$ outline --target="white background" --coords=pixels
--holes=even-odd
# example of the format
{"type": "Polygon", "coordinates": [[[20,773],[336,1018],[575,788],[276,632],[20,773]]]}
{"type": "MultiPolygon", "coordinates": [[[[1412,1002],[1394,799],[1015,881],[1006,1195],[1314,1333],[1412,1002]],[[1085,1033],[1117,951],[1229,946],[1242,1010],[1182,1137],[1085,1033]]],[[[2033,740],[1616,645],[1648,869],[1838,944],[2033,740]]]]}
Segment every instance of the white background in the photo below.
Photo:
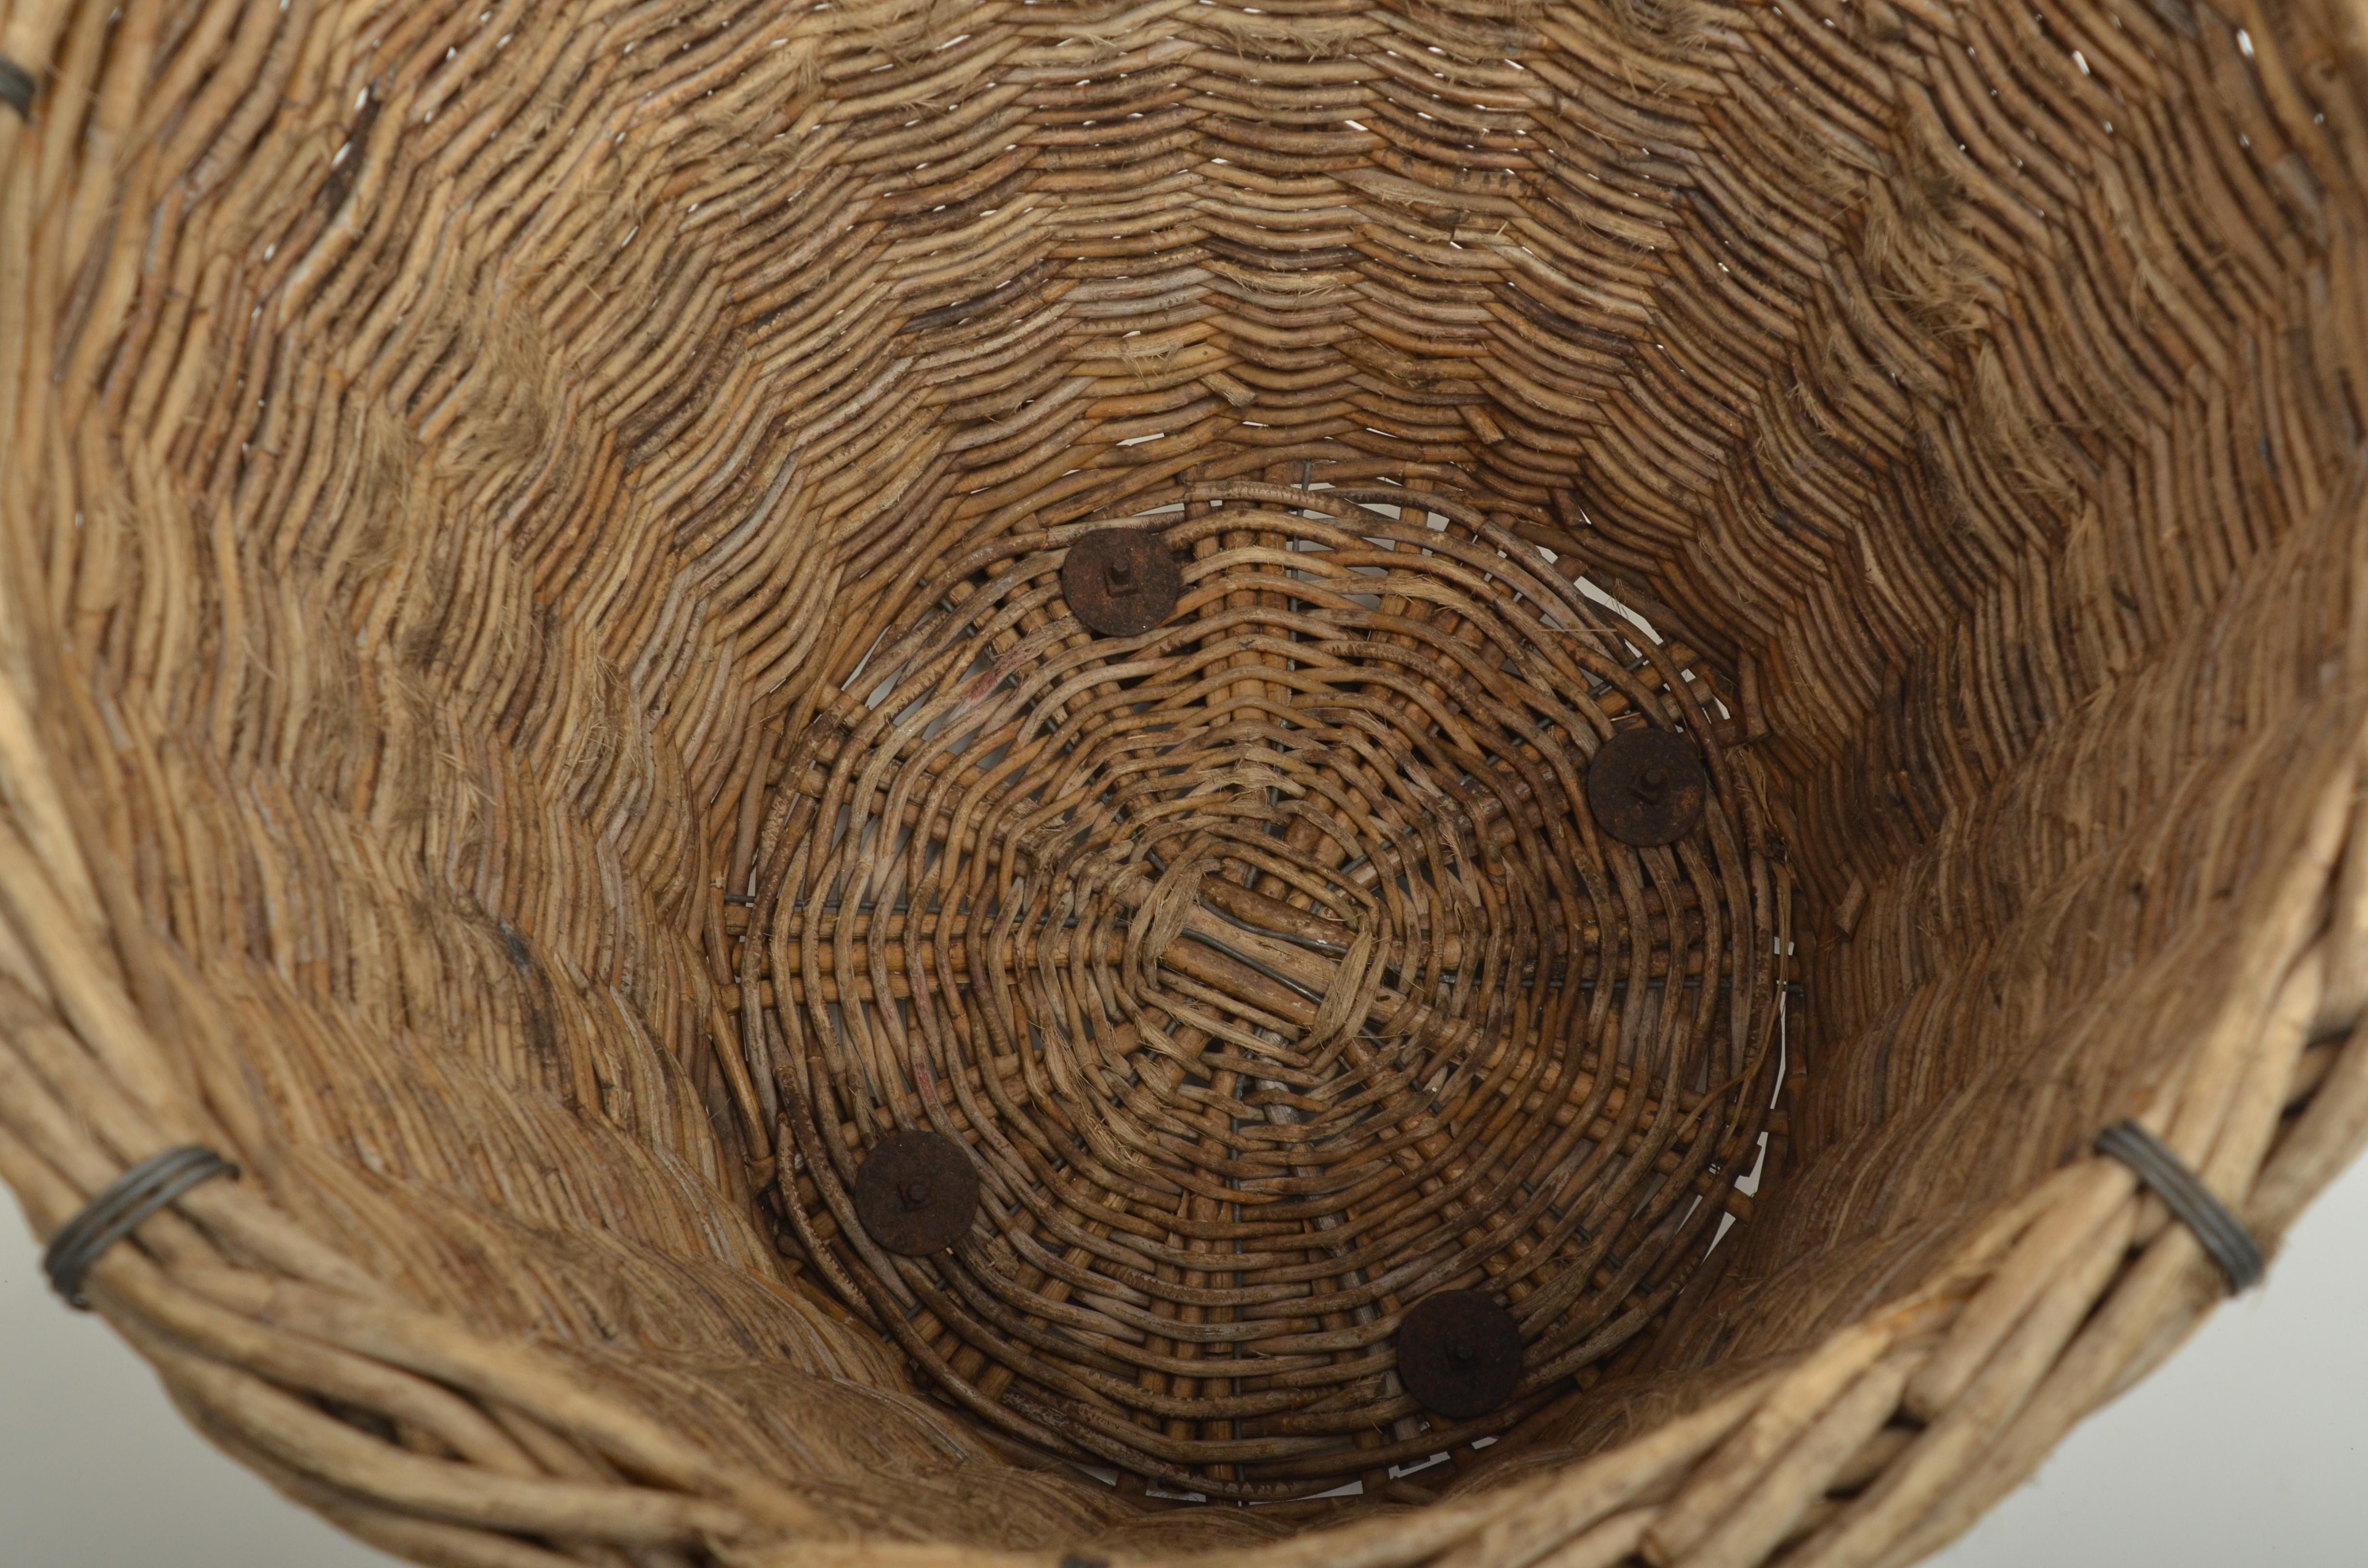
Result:
{"type": "MultiPolygon", "coordinates": [[[[2040,1474],[1936,1562],[1943,1568],[2358,1568],[2368,1563],[2368,1161],[2330,1189],[2299,1223],[2264,1289],[2220,1309],[2185,1349],[2134,1392],[2079,1427],[2040,1474]]],[[[0,1562],[11,1568],[383,1568],[391,1560],[346,1539],[213,1451],[183,1425],[143,1365],[96,1319],[67,1311],[48,1291],[31,1239],[18,1218],[0,1210],[0,1562]]]]}

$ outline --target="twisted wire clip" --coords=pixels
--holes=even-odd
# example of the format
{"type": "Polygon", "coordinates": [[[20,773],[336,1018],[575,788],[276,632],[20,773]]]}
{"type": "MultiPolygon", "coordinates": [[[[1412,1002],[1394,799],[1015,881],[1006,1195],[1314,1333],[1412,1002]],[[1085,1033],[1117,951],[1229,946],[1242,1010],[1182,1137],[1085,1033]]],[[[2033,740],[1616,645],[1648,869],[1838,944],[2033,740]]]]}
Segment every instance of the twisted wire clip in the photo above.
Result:
{"type": "Polygon", "coordinates": [[[36,87],[35,78],[28,70],[5,55],[0,55],[0,100],[15,109],[22,119],[29,120],[36,87]]]}
{"type": "Polygon", "coordinates": [[[109,1247],[197,1185],[218,1176],[238,1176],[238,1167],[206,1147],[188,1145],[161,1153],[127,1171],[54,1234],[43,1254],[43,1267],[53,1288],[74,1310],[89,1310],[81,1290],[86,1272],[109,1247]]]}
{"type": "Polygon", "coordinates": [[[2135,1121],[2125,1120],[2098,1135],[2094,1148],[2126,1164],[2191,1231],[2228,1279],[2231,1294],[2240,1293],[2259,1282],[2266,1271],[2264,1250],[2241,1221],[2165,1142],[2135,1121]]]}

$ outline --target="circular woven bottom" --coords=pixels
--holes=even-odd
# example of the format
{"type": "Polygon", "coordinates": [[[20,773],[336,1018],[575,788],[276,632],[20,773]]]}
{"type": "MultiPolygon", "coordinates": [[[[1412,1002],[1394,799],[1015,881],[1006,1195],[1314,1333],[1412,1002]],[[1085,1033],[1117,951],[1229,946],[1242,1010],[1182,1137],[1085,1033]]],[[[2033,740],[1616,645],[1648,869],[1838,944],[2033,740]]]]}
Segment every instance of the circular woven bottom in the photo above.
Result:
{"type": "Polygon", "coordinates": [[[1028,1440],[1217,1497],[1298,1496],[1509,1426],[1636,1334],[1701,1256],[1772,1077],[1765,869],[1713,725],[1663,647],[1561,574],[1544,553],[1450,499],[1402,491],[1304,491],[1231,483],[1124,522],[1160,529],[1182,566],[1182,597],[1166,622],[1138,636],[1093,637],[1068,609],[1060,568],[1084,528],[1012,535],[977,551],[914,602],[793,745],[768,825],[759,911],[796,1166],[780,1193],[802,1245],[835,1290],[897,1338],[943,1392],[1028,1440]],[[1522,1377],[1506,1403],[1462,1424],[1428,1415],[1399,1385],[1393,1333],[1410,1306],[1447,1289],[1482,1290],[1513,1312],[1524,1343],[1522,1377]],[[958,1140],[981,1175],[979,1214],[951,1253],[901,1256],[867,1236],[849,1199],[864,1153],[905,1129],[958,1140]],[[1699,825],[1674,846],[1634,849],[1600,832],[1586,802],[1588,759],[1619,729],[1677,731],[1702,749],[1712,786],[1699,825]]]}

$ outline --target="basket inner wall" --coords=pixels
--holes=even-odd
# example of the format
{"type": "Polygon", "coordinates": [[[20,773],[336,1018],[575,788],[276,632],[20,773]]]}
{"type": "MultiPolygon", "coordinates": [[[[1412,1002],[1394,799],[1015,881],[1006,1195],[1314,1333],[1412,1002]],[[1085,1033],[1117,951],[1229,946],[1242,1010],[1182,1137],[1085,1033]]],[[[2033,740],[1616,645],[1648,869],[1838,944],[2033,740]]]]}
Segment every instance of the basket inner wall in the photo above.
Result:
{"type": "MultiPolygon", "coordinates": [[[[191,1079],[273,1192],[428,1302],[556,1340],[655,1407],[931,1530],[1047,1540],[1123,1528],[1133,1505],[1029,1474],[988,1528],[959,1479],[995,1448],[907,1392],[898,1359],[779,1255],[759,1203],[773,1140],[740,1051],[733,905],[780,743],[865,655],[851,631],[998,533],[1119,515],[1189,482],[1418,484],[1461,499],[1658,614],[1750,732],[1741,755],[1812,918],[1806,1074],[1761,1208],[1645,1361],[1525,1435],[1535,1463],[1599,1439],[1675,1371],[1755,1363],[1908,1282],[1940,1242],[2140,1094],[2223,956],[2199,935],[2268,857],[2217,807],[2203,850],[2166,825],[2180,801],[2290,784],[2324,760],[2280,722],[2310,690],[2314,617],[2258,585],[2327,550],[2356,425],[2360,214],[2302,75],[2308,22],[2091,6],[2040,22],[2009,6],[1935,15],[1873,6],[1071,10],[320,11],[305,24],[204,11],[154,41],[161,80],[269,51],[284,105],[164,146],[179,227],[83,290],[62,332],[99,525],[61,543],[62,622],[110,832],[141,900],[187,958],[191,1079]],[[2252,694],[2244,735],[2171,722],[2212,681],[2252,694]],[[878,1437],[822,1410],[822,1378],[878,1390],[878,1437]],[[2026,1121],[2013,1087],[2036,1074],[2076,1087],[2026,1121]]],[[[134,43],[100,24],[77,34],[72,67],[113,70],[134,43]]],[[[1288,1527],[1229,1515],[1190,1527],[1224,1539],[1288,1527]]]]}

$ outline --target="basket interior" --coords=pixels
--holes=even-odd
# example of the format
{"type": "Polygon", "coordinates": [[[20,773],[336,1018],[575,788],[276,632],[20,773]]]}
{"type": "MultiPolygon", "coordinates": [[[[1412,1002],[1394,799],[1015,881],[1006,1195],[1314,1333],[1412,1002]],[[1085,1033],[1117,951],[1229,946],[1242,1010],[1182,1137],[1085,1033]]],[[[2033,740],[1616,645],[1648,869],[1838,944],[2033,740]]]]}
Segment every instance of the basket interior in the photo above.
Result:
{"type": "Polygon", "coordinates": [[[424,1301],[546,1341],[687,1431],[826,1486],[851,1519],[974,1540],[1239,1541],[1588,1449],[1904,1288],[1960,1230],[2145,1094],[2226,954],[2198,936],[2277,846],[2244,838],[2242,804],[2317,755],[2278,727],[2319,612],[2273,597],[2313,560],[2356,441],[2361,300],[2326,279],[2359,214],[2316,142],[2305,16],[2235,22],[2201,6],[1437,3],[981,6],[321,6],[294,43],[218,6],[138,40],[96,23],[72,45],[91,74],[139,49],[166,86],[270,50],[273,107],[191,135],[153,250],[85,290],[131,289],[124,331],[75,363],[97,515],[70,541],[61,623],[110,756],[106,812],[135,894],[188,962],[191,1079],[273,1195],[424,1301]],[[902,1125],[950,1126],[983,1151],[991,1218],[972,1264],[884,1261],[846,1236],[843,1186],[862,1149],[902,1125]],[[1492,1281],[1525,1320],[1533,1374],[1498,1420],[1429,1426],[1391,1380],[1388,1331],[1421,1291],[1492,1281]],[[1703,834],[1679,850],[1605,851],[1576,802],[1583,757],[1639,722],[1693,735],[1716,783],[1703,834]],[[1059,620],[1058,561],[1082,528],[1161,527],[1187,564],[1182,630],[1133,665],[1059,620]],[[1127,748],[1021,755],[1083,714],[1159,713],[1192,778],[1131,788],[1127,748]],[[1031,811],[1033,885],[961,822],[1031,811]],[[2254,692],[2250,732],[2165,719],[2204,689],[2254,692]],[[1284,1359],[1300,1383],[1184,1366],[1235,1345],[1284,1359]],[[1280,1505],[1153,1517],[1147,1492],[1280,1505]],[[936,849],[899,861],[906,811],[940,822],[936,849]],[[1386,880],[1322,882],[1377,853],[1406,857],[1386,880]],[[1027,790],[979,782],[1014,756],[1027,790]]]}

